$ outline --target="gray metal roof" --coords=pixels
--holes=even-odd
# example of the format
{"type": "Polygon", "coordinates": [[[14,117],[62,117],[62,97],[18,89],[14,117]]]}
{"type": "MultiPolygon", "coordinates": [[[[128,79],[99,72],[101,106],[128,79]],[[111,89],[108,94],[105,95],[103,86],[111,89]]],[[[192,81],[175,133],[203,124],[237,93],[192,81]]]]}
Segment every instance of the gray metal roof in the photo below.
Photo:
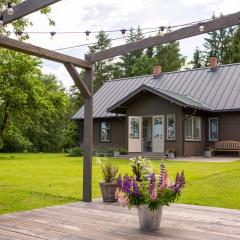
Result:
{"type": "MultiPolygon", "coordinates": [[[[107,109],[126,97],[143,85],[147,85],[168,95],[177,100],[186,101],[185,103],[194,107],[201,106],[211,111],[240,111],[240,63],[235,64],[231,64],[219,66],[215,71],[211,71],[207,68],[171,72],[167,73],[162,73],[158,78],[153,78],[152,75],[112,80],[107,81],[94,95],[94,104],[93,108],[94,114],[94,118],[115,117],[115,113],[107,112],[107,109]]],[[[84,108],[82,107],[73,117],[73,119],[80,119],[84,117],[84,108]]]]}

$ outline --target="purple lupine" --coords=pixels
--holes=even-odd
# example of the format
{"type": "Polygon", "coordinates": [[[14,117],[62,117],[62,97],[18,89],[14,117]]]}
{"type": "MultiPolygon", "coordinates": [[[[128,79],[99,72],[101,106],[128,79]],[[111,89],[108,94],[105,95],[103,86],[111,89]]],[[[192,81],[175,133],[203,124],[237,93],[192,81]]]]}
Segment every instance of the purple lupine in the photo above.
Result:
{"type": "Polygon", "coordinates": [[[127,174],[124,176],[123,185],[123,191],[127,193],[130,193],[131,191],[131,181],[128,175],[127,174]]]}
{"type": "Polygon", "coordinates": [[[133,192],[136,197],[139,197],[140,195],[139,187],[137,182],[135,178],[133,178],[133,192]]]}
{"type": "Polygon", "coordinates": [[[164,176],[166,172],[166,168],[164,163],[161,163],[160,168],[160,172],[159,185],[159,189],[161,185],[162,185],[164,176]]]}
{"type": "Polygon", "coordinates": [[[184,187],[185,182],[184,171],[183,173],[182,171],[181,176],[178,172],[176,176],[176,181],[175,183],[172,187],[173,191],[176,192],[180,192],[183,187],[184,187]]]}
{"type": "Polygon", "coordinates": [[[150,179],[149,191],[150,195],[155,188],[156,177],[154,173],[155,172],[153,172],[150,179]]]}
{"type": "Polygon", "coordinates": [[[120,189],[122,189],[123,185],[123,183],[122,179],[121,174],[120,174],[117,180],[117,187],[120,189]]]}

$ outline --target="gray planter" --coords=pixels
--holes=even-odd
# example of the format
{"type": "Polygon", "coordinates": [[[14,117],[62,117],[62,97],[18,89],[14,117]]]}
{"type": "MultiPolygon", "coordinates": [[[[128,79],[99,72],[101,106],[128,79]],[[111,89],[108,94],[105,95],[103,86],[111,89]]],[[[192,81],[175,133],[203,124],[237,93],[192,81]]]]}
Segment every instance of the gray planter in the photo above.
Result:
{"type": "Polygon", "coordinates": [[[175,157],[175,153],[174,152],[171,152],[167,153],[167,158],[170,159],[174,159],[175,157]]]}
{"type": "Polygon", "coordinates": [[[120,155],[119,151],[114,151],[114,157],[119,157],[120,155]]]}
{"type": "Polygon", "coordinates": [[[102,195],[103,201],[106,202],[115,202],[117,201],[115,197],[115,193],[117,188],[117,183],[106,183],[103,182],[99,183],[102,195]]]}
{"type": "Polygon", "coordinates": [[[138,209],[139,225],[141,230],[146,231],[153,231],[159,229],[161,221],[162,213],[162,206],[160,206],[158,210],[152,211],[151,212],[148,208],[148,205],[141,205],[136,209],[138,209]]]}
{"type": "Polygon", "coordinates": [[[204,151],[204,157],[207,158],[211,158],[212,156],[211,151],[204,151]]]}

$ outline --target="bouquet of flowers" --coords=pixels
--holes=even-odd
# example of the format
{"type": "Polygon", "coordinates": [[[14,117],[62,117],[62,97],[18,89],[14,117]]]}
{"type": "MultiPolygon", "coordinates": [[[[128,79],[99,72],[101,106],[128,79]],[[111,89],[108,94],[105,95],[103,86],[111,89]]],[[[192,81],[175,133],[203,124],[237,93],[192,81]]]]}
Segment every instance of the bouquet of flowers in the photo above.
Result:
{"type": "Polygon", "coordinates": [[[117,188],[115,196],[121,206],[126,207],[137,206],[146,204],[151,211],[157,210],[160,206],[167,205],[175,201],[177,197],[179,197],[184,186],[185,182],[184,172],[180,173],[177,173],[175,181],[172,181],[169,177],[166,169],[164,164],[161,164],[161,169],[159,177],[153,172],[149,178],[146,178],[142,181],[137,181],[135,176],[130,177],[126,174],[123,178],[120,174],[117,181],[117,188]]]}

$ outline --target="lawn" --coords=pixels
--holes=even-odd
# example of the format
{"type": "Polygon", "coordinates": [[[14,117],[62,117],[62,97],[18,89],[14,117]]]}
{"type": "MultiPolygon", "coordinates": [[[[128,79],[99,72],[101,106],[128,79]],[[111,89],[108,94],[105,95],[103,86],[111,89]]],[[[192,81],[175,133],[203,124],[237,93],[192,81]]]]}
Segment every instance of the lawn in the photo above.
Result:
{"type": "MultiPolygon", "coordinates": [[[[82,158],[68,157],[63,154],[0,154],[0,214],[62,204],[81,200],[82,194],[82,158]]],[[[167,162],[167,166],[170,174],[174,176],[176,172],[184,169],[186,177],[187,184],[182,196],[178,202],[182,203],[231,208],[240,209],[240,162],[226,163],[207,163],[171,162],[167,162]]],[[[93,171],[93,197],[96,198],[100,197],[100,192],[98,184],[102,178],[100,166],[94,158],[93,171]]],[[[124,173],[130,169],[128,160],[113,160],[120,168],[120,172],[124,173]]],[[[161,161],[153,161],[154,168],[158,169],[161,161]]]]}

